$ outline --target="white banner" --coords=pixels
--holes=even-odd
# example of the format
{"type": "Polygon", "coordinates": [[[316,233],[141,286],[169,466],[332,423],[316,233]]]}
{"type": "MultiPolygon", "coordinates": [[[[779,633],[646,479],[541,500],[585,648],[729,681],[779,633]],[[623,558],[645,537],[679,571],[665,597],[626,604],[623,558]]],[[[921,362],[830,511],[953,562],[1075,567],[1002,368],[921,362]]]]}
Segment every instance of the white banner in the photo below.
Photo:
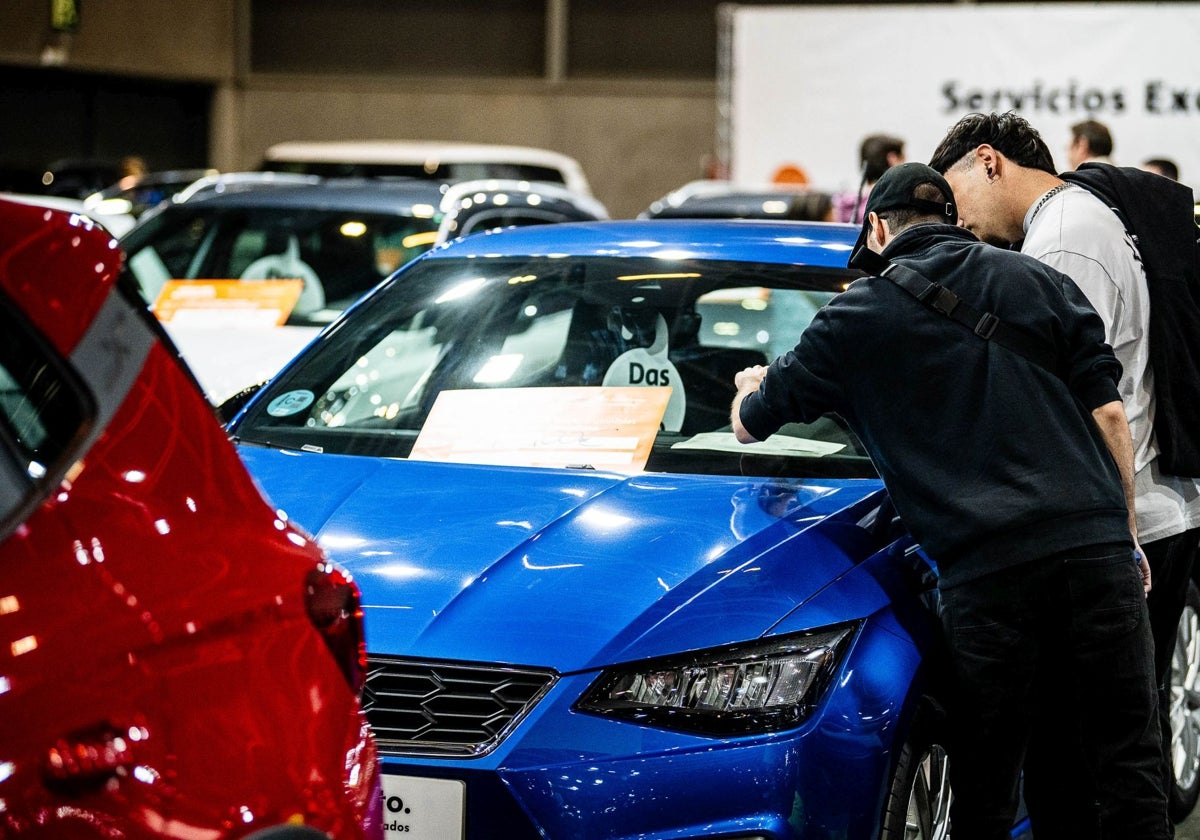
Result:
{"type": "Polygon", "coordinates": [[[783,167],[799,166],[814,187],[829,190],[856,190],[859,178],[859,145],[865,136],[879,132],[903,138],[908,160],[927,161],[946,130],[967,112],[1018,111],[1044,138],[1059,169],[1066,169],[1071,126],[1088,118],[1106,123],[1114,137],[1114,163],[1138,166],[1147,158],[1166,157],[1178,163],[1184,183],[1200,185],[1200,3],[1140,4],[1085,4],[805,7],[732,7],[726,19],[731,39],[726,131],[731,178],[748,183],[770,182],[783,167]]]}

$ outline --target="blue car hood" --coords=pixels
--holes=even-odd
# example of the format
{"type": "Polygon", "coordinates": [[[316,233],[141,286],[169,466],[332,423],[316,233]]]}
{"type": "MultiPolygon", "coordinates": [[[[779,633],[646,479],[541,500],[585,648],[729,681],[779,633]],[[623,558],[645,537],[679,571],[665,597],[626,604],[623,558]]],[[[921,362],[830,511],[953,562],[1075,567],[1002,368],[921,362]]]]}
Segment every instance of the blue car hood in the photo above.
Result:
{"type": "Polygon", "coordinates": [[[239,453],[268,497],[296,523],[316,536],[330,557],[350,572],[362,590],[370,653],[541,666],[565,673],[654,656],[757,638],[872,551],[871,539],[857,522],[878,503],[879,481],[837,480],[802,483],[731,477],[666,474],[622,475],[590,471],[489,467],[283,451],[242,445],[239,453]]]}

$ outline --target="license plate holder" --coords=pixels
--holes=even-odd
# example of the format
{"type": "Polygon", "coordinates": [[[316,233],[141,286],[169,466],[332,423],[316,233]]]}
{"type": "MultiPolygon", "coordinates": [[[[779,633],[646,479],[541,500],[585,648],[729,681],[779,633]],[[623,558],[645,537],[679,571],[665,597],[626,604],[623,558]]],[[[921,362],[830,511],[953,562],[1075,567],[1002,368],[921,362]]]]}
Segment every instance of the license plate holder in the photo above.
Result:
{"type": "Polygon", "coordinates": [[[465,833],[465,783],[459,780],[386,774],[382,774],[384,833],[387,840],[463,840],[465,833]]]}

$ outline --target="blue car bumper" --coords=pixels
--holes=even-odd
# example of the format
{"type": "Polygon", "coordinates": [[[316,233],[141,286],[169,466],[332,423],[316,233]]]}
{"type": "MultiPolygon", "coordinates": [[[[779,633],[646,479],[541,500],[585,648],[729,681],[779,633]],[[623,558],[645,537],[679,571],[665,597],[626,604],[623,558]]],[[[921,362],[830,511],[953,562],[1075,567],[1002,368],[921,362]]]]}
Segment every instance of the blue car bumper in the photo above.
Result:
{"type": "MultiPolygon", "coordinates": [[[[470,759],[384,756],[385,775],[459,780],[465,783],[465,838],[688,838],[693,837],[876,838],[895,758],[916,700],[910,689],[920,683],[920,658],[913,643],[882,623],[867,620],[815,713],[796,730],[738,737],[707,737],[658,729],[581,712],[574,706],[598,675],[593,672],[563,676],[501,745],[486,756],[470,759]]],[[[421,819],[421,801],[394,795],[387,819],[396,829],[421,819]]],[[[394,792],[405,790],[401,780],[388,777],[385,786],[394,792]]]]}

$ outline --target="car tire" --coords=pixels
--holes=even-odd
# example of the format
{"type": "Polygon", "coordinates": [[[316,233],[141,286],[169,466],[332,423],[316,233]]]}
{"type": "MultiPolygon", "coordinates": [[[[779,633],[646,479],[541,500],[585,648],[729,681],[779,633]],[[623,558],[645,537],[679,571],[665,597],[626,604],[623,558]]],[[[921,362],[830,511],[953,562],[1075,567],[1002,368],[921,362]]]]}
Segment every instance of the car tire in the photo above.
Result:
{"type": "Polygon", "coordinates": [[[1187,596],[1178,627],[1176,644],[1170,678],[1171,757],[1175,780],[1169,794],[1169,813],[1173,821],[1180,822],[1190,814],[1200,798],[1200,589],[1194,581],[1189,581],[1187,596]]]}
{"type": "Polygon", "coordinates": [[[935,736],[929,714],[918,714],[909,736],[901,748],[885,806],[880,840],[946,840],[950,835],[950,806],[952,795],[949,780],[949,762],[944,747],[935,736]]]}
{"type": "Polygon", "coordinates": [[[286,825],[262,829],[246,836],[243,840],[330,840],[330,836],[325,832],[311,827],[300,825],[286,825]]]}

